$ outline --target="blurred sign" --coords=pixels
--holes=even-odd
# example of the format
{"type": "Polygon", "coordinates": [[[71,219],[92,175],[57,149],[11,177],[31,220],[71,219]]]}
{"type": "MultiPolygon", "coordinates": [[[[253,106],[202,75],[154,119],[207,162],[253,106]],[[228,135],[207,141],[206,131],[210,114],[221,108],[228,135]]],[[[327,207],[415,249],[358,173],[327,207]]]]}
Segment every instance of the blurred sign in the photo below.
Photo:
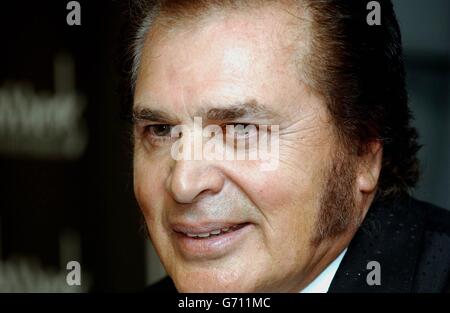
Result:
{"type": "Polygon", "coordinates": [[[85,98],[74,90],[75,73],[72,58],[67,55],[60,55],[55,58],[54,67],[54,78],[55,92],[46,91],[42,92],[35,91],[31,84],[24,83],[6,84],[0,87],[0,154],[15,156],[24,156],[40,158],[71,159],[78,159],[83,153],[87,144],[87,129],[83,116],[85,105],[85,98]]]}
{"type": "MultiPolygon", "coordinates": [[[[73,261],[81,259],[81,243],[78,233],[70,230],[64,230],[59,237],[60,263],[60,269],[50,268],[44,268],[36,257],[14,256],[5,261],[0,260],[0,293],[7,292],[67,292],[72,293],[85,292],[89,291],[91,284],[91,279],[89,274],[84,272],[81,281],[81,266],[79,261],[73,261]],[[73,264],[77,265],[77,273],[73,269],[73,264]],[[75,282],[72,280],[76,278],[75,282]]],[[[0,234],[1,232],[1,223],[0,225],[0,234]]]]}
{"type": "Polygon", "coordinates": [[[39,262],[34,259],[18,258],[14,258],[5,262],[0,261],[0,292],[65,292],[70,293],[87,292],[89,289],[89,283],[85,283],[82,285],[69,285],[67,282],[67,271],[64,270],[58,271],[42,268],[39,262]]]}

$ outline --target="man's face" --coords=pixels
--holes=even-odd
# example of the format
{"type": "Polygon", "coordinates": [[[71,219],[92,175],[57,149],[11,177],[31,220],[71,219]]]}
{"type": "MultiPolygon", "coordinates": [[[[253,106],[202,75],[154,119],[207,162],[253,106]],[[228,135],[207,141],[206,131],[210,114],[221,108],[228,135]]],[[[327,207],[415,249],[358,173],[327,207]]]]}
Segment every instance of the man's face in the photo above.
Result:
{"type": "Polygon", "coordinates": [[[205,20],[197,25],[167,33],[160,31],[144,47],[136,88],[134,110],[138,115],[145,111],[148,120],[138,121],[135,126],[134,175],[135,194],[146,221],[150,236],[166,270],[180,291],[297,291],[316,274],[327,251],[343,248],[331,240],[318,245],[311,244],[316,232],[322,201],[338,146],[330,116],[322,99],[312,93],[300,82],[296,60],[299,45],[305,40],[302,34],[295,36],[287,23],[293,23],[296,19],[282,10],[262,9],[251,14],[235,13],[205,20]],[[208,112],[202,115],[203,125],[214,124],[222,126],[230,124],[279,125],[279,165],[273,171],[261,171],[261,160],[175,161],[171,155],[170,126],[190,123],[199,112],[208,112]],[[229,108],[241,107],[244,114],[227,114],[229,108]],[[257,102],[258,110],[246,110],[246,106],[253,108],[257,102]]]}

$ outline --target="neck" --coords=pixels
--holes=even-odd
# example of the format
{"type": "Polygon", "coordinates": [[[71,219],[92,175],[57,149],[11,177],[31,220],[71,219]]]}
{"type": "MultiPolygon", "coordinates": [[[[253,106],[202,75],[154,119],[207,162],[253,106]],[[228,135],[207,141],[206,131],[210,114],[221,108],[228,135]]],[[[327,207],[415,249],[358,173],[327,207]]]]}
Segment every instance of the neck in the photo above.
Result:
{"type": "Polygon", "coordinates": [[[304,271],[309,274],[301,281],[302,282],[290,291],[293,292],[298,292],[302,290],[306,287],[329,266],[342,252],[349,244],[357,230],[357,228],[351,231],[339,236],[340,237],[324,240],[318,245],[312,258],[311,265],[304,271]]]}

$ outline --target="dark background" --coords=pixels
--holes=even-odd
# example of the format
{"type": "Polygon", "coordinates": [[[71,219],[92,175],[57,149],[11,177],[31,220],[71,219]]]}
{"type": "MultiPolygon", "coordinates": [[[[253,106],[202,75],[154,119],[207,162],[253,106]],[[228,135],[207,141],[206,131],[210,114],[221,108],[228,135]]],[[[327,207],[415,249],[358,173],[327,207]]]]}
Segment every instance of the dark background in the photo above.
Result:
{"type": "MultiPolygon", "coordinates": [[[[78,155],[69,157],[57,152],[43,156],[36,147],[26,152],[6,148],[11,141],[24,142],[30,141],[29,145],[45,145],[31,135],[27,138],[3,134],[5,119],[0,124],[0,291],[139,291],[147,283],[160,277],[163,273],[143,230],[141,218],[133,196],[131,158],[127,124],[123,117],[123,99],[121,95],[123,69],[124,41],[130,33],[126,26],[130,18],[128,13],[129,1],[103,1],[81,0],[81,26],[68,26],[66,22],[68,0],[0,3],[0,91],[11,90],[12,86],[32,85],[36,93],[55,94],[54,59],[62,55],[73,60],[75,93],[84,98],[85,107],[79,122],[85,126],[86,144],[78,155]],[[82,286],[78,288],[65,284],[66,264],[69,260],[79,261],[82,268],[82,286]]],[[[420,156],[423,164],[423,178],[415,193],[416,197],[450,209],[450,65],[450,2],[446,0],[395,0],[395,4],[403,31],[411,106],[415,114],[423,146],[420,156]]],[[[33,117],[33,110],[24,110],[25,122],[33,117]]],[[[0,93],[0,110],[10,98],[2,98],[0,93]]]]}
{"type": "MultiPolygon", "coordinates": [[[[36,90],[54,92],[53,60],[59,52],[71,55],[74,62],[76,78],[75,83],[77,91],[85,96],[86,102],[83,118],[88,130],[87,146],[80,157],[73,159],[54,157],[46,158],[20,154],[16,155],[0,155],[1,225],[1,254],[4,261],[14,258],[26,259],[38,258],[40,267],[46,271],[65,270],[65,264],[61,264],[60,237],[69,230],[77,236],[81,247],[80,260],[83,273],[87,272],[92,279],[91,290],[131,291],[140,289],[145,284],[144,243],[145,236],[142,231],[140,217],[132,195],[131,165],[126,124],[121,115],[119,75],[120,74],[122,23],[128,17],[121,14],[126,8],[127,1],[79,1],[81,8],[81,26],[68,26],[66,22],[66,1],[30,1],[25,3],[16,2],[0,5],[0,27],[2,44],[0,62],[0,84],[31,82],[36,90]]],[[[21,276],[18,268],[14,272],[16,276],[21,276]]]]}

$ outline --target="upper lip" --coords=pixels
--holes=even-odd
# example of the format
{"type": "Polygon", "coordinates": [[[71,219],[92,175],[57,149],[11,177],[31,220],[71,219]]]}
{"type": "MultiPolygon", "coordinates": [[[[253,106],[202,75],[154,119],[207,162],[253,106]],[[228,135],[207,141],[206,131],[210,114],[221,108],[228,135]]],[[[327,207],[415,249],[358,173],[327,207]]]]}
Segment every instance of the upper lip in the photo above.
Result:
{"type": "Polygon", "coordinates": [[[176,232],[180,233],[199,234],[208,233],[212,231],[221,229],[228,228],[238,225],[243,224],[242,222],[222,222],[217,221],[213,222],[195,223],[197,224],[189,223],[175,223],[171,224],[171,228],[176,232]]]}

